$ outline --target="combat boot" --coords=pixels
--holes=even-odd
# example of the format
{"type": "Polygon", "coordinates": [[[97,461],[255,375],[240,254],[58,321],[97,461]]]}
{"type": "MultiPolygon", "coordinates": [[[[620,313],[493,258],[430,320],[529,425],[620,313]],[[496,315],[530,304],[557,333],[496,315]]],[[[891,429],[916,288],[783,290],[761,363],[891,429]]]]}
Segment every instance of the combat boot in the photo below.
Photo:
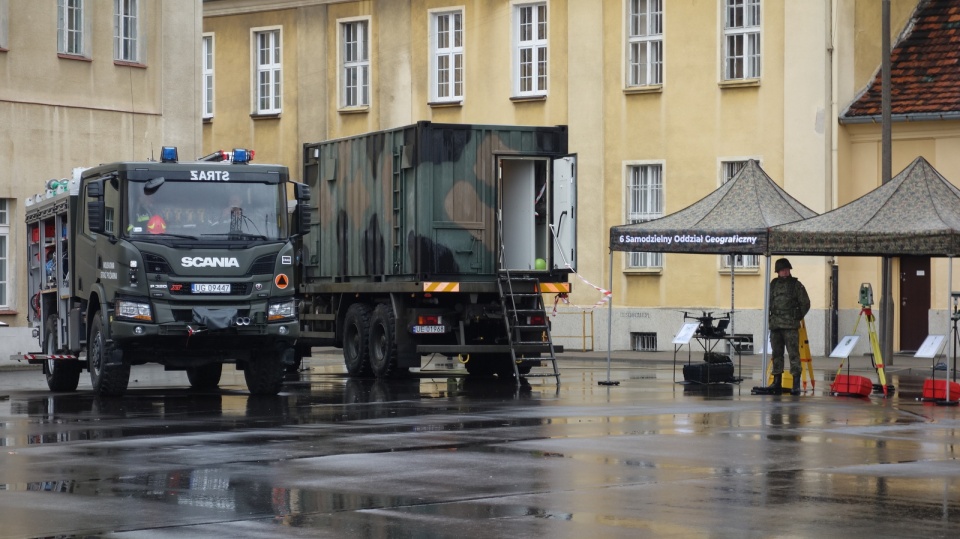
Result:
{"type": "Polygon", "coordinates": [[[797,375],[793,376],[791,395],[796,396],[801,395],[801,391],[800,387],[801,381],[801,375],[797,375]]]}
{"type": "Polygon", "coordinates": [[[782,388],[782,373],[773,375],[773,380],[771,384],[765,388],[767,391],[774,392],[780,392],[782,388]]]}

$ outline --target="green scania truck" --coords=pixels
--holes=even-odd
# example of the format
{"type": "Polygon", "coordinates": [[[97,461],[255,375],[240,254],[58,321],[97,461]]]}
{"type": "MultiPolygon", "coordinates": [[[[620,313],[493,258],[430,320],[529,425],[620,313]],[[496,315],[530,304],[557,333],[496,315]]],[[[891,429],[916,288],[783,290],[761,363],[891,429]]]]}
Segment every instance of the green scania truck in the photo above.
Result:
{"type": "Polygon", "coordinates": [[[293,240],[306,225],[309,188],[290,180],[286,166],[250,164],[251,151],[217,152],[193,162],[178,162],[176,148],[164,147],[159,161],[117,162],[74,171],[73,179],[48,182],[46,193],[32,197],[26,209],[26,238],[29,261],[27,285],[30,320],[42,351],[12,355],[11,359],[41,364],[51,391],[74,391],[78,386],[81,372],[88,369],[95,394],[121,396],[127,390],[131,366],[153,362],[163,364],[167,370],[185,370],[191,387],[208,389],[219,385],[223,363],[234,363],[242,371],[251,394],[275,394],[280,390],[285,370],[297,363],[298,315],[293,271],[296,262],[293,240]]]}

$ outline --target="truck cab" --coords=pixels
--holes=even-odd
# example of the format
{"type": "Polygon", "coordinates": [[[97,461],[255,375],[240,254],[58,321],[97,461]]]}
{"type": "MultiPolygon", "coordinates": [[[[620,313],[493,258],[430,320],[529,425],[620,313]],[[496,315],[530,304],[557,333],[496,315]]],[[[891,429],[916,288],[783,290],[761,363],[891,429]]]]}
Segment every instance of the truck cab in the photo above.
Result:
{"type": "MultiPolygon", "coordinates": [[[[292,279],[295,255],[291,240],[303,226],[304,211],[288,210],[298,198],[303,203],[310,197],[305,185],[288,190],[289,174],[284,166],[250,164],[248,151],[219,152],[199,161],[178,162],[175,151],[165,147],[160,162],[115,162],[81,171],[72,183],[67,204],[62,204],[60,233],[66,242],[64,266],[51,277],[30,272],[29,287],[40,296],[37,317],[44,352],[25,359],[42,362],[51,390],[75,390],[81,368],[89,370],[95,393],[114,395],[125,393],[131,366],[152,362],[163,364],[167,370],[186,370],[190,384],[200,389],[218,386],[223,363],[234,363],[243,371],[251,394],[277,394],[286,368],[296,362],[295,344],[300,333],[292,279]]],[[[47,226],[40,207],[28,211],[28,229],[44,227],[37,235],[45,237],[47,226]]],[[[46,218],[58,220],[57,211],[46,218]]]]}

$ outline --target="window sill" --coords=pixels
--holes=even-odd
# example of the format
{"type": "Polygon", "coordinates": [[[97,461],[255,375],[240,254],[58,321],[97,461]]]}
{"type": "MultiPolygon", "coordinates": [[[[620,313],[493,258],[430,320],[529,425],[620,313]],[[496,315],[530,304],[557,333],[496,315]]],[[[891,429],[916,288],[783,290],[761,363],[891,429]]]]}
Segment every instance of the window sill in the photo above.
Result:
{"type": "Polygon", "coordinates": [[[548,98],[546,94],[542,94],[538,95],[534,95],[514,96],[510,97],[510,101],[515,102],[539,102],[544,101],[548,98]]]}
{"type": "Polygon", "coordinates": [[[0,316],[12,315],[16,315],[19,314],[17,310],[5,309],[0,309],[0,316]]]}
{"type": "Polygon", "coordinates": [[[209,117],[204,117],[203,116],[202,121],[204,124],[208,124],[212,123],[213,119],[213,116],[207,116],[209,117]]]}
{"type": "Polygon", "coordinates": [[[463,100],[457,100],[455,101],[436,101],[428,102],[427,105],[432,108],[442,108],[463,107],[463,100]]]}
{"type": "Polygon", "coordinates": [[[147,68],[146,64],[135,62],[122,60],[118,60],[114,59],[114,65],[119,66],[131,67],[136,68],[146,69],[147,68]]]}
{"type": "MultiPolygon", "coordinates": [[[[760,275],[760,268],[734,268],[734,275],[760,275]]],[[[718,268],[718,273],[722,275],[730,275],[730,268],[718,268]]]]}
{"type": "Polygon", "coordinates": [[[368,113],[370,109],[369,105],[359,105],[361,106],[342,107],[337,111],[341,114],[355,114],[368,113]]]}
{"type": "Polygon", "coordinates": [[[0,53],[4,53],[9,52],[9,49],[5,47],[0,47],[0,53]]]}
{"type": "Polygon", "coordinates": [[[71,54],[63,53],[58,53],[58,58],[68,60],[74,60],[88,62],[92,62],[91,58],[80,55],[71,54]]]}
{"type": "Polygon", "coordinates": [[[747,79],[724,80],[717,83],[721,89],[733,88],[756,87],[760,87],[760,78],[751,78],[747,79]]]}
{"type": "Polygon", "coordinates": [[[633,86],[627,87],[622,90],[625,95],[648,94],[653,94],[662,93],[663,85],[661,84],[655,84],[657,85],[633,86]]]}
{"type": "Polygon", "coordinates": [[[250,117],[254,120],[265,120],[280,119],[280,113],[251,113],[250,117]]]}
{"type": "Polygon", "coordinates": [[[628,268],[623,270],[623,274],[630,276],[642,276],[646,275],[651,276],[660,276],[663,272],[663,268],[628,268]]]}

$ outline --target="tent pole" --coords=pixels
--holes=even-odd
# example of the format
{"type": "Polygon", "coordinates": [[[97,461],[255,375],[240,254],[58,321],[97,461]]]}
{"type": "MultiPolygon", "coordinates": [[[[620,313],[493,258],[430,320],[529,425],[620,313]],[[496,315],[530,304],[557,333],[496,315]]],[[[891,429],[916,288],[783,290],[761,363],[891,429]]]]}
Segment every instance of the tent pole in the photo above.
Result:
{"type": "Polygon", "coordinates": [[[949,340],[948,353],[944,363],[948,366],[946,373],[945,386],[945,392],[946,402],[950,403],[950,384],[951,380],[950,371],[950,358],[955,354],[955,343],[956,337],[952,332],[952,320],[951,305],[953,297],[952,290],[952,280],[953,254],[947,256],[948,269],[947,273],[948,277],[947,296],[947,302],[946,306],[947,316],[946,315],[947,322],[946,335],[949,340]]]}
{"type": "Polygon", "coordinates": [[[761,344],[762,350],[762,365],[761,380],[766,381],[767,363],[767,339],[768,327],[770,278],[771,260],[771,256],[767,253],[765,266],[766,278],[764,285],[764,302],[762,326],[761,344]]]}

